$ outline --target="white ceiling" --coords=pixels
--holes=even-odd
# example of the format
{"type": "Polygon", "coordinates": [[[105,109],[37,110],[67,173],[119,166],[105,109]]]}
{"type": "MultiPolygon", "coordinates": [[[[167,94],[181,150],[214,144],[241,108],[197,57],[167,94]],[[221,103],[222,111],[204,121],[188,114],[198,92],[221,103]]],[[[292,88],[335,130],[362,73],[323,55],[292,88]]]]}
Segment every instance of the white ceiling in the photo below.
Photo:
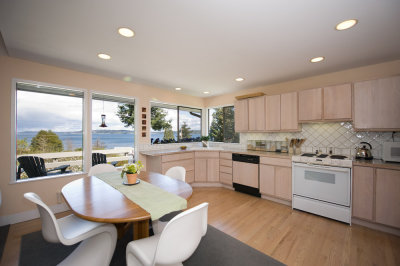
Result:
{"type": "Polygon", "coordinates": [[[400,0],[338,0],[332,1],[308,0],[137,0],[0,0],[0,30],[9,55],[39,62],[122,79],[126,76],[132,77],[132,82],[146,84],[172,90],[176,87],[183,87],[182,93],[205,97],[242,89],[391,60],[400,59],[400,0]],[[354,28],[344,31],[337,31],[333,28],[338,22],[355,17],[359,22],[354,28]],[[136,34],[134,38],[125,38],[117,34],[117,29],[123,25],[132,28],[136,34]],[[309,63],[309,58],[325,55],[326,61],[315,64],[309,63]],[[99,52],[110,54],[112,59],[107,61],[96,58],[99,52]],[[235,81],[238,76],[247,79],[240,83],[235,81]],[[204,95],[202,91],[210,91],[211,95],[204,95]]]}

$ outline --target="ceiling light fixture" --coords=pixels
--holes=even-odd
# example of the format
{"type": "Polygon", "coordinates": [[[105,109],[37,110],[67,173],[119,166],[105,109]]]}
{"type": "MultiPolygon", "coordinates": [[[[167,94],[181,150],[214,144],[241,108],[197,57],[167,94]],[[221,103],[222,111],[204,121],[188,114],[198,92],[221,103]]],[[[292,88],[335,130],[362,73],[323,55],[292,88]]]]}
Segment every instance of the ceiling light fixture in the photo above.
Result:
{"type": "Polygon", "coordinates": [[[240,77],[239,77],[235,79],[238,83],[239,82],[244,81],[244,78],[240,77]]]}
{"type": "Polygon", "coordinates": [[[320,57],[316,57],[311,59],[310,62],[315,63],[323,61],[325,58],[321,56],[320,57]]]}
{"type": "Polygon", "coordinates": [[[118,33],[123,36],[126,37],[133,37],[135,35],[134,31],[131,30],[131,29],[124,27],[122,27],[118,29],[118,33]]]}
{"type": "Polygon", "coordinates": [[[207,91],[202,92],[205,94],[209,94],[211,92],[207,91]]]}
{"type": "Polygon", "coordinates": [[[100,53],[97,55],[100,59],[109,60],[111,59],[111,56],[107,54],[101,53],[100,53]]]}
{"type": "Polygon", "coordinates": [[[349,19],[351,20],[347,20],[340,23],[336,25],[335,29],[339,31],[348,29],[354,26],[358,23],[358,20],[354,19],[349,19]]]}
{"type": "Polygon", "coordinates": [[[174,89],[177,91],[179,91],[183,89],[178,87],[174,89]]]}

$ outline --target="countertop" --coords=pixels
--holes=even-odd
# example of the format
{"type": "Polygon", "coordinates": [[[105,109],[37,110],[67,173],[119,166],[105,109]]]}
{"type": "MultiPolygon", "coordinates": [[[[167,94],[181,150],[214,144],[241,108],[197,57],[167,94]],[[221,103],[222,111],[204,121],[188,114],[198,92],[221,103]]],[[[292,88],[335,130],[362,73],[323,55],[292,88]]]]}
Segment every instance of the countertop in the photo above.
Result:
{"type": "Polygon", "coordinates": [[[211,148],[197,148],[191,149],[189,148],[185,150],[176,149],[166,150],[159,150],[143,151],[139,152],[143,155],[150,156],[157,156],[173,154],[177,153],[198,152],[208,151],[211,152],[225,152],[240,153],[245,154],[262,156],[269,157],[282,158],[287,159],[291,159],[292,155],[292,154],[285,153],[269,152],[261,151],[257,151],[242,149],[233,149],[211,148]]]}
{"type": "Polygon", "coordinates": [[[382,168],[387,169],[400,170],[400,163],[392,162],[386,162],[382,160],[378,159],[368,160],[357,159],[353,160],[353,166],[362,166],[367,167],[382,168]]]}

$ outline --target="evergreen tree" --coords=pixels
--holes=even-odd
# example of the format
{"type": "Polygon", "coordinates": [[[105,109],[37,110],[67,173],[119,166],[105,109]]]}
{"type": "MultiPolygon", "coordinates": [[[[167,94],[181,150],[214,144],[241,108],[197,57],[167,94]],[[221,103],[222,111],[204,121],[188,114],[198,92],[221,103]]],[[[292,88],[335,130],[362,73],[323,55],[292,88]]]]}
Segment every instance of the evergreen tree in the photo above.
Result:
{"type": "Polygon", "coordinates": [[[183,123],[180,130],[181,136],[182,139],[186,139],[191,138],[191,136],[192,130],[188,126],[186,122],[183,122],[183,123]]]}
{"type": "Polygon", "coordinates": [[[43,153],[50,152],[59,152],[63,151],[63,144],[61,140],[59,139],[58,135],[50,130],[46,131],[47,130],[40,130],[35,137],[32,138],[30,148],[32,152],[39,152],[43,153]]]}
{"type": "Polygon", "coordinates": [[[162,139],[167,140],[175,139],[172,129],[171,125],[170,127],[166,127],[164,131],[164,138],[162,139]]]}
{"type": "Polygon", "coordinates": [[[212,122],[210,127],[209,134],[211,140],[217,142],[223,142],[224,140],[224,132],[223,113],[223,108],[215,108],[216,111],[212,114],[212,122]]]}
{"type": "Polygon", "coordinates": [[[212,141],[238,143],[239,141],[239,134],[235,133],[234,124],[234,111],[233,107],[224,107],[222,108],[215,108],[215,111],[212,116],[212,122],[210,128],[209,136],[212,141]]]}

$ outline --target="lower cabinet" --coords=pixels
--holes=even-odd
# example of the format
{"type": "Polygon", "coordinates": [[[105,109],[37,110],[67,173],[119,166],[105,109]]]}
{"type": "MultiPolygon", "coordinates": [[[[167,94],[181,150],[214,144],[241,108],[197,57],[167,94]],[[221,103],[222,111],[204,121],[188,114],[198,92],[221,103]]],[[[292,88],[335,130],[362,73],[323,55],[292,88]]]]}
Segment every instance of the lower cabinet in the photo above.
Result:
{"type": "Polygon", "coordinates": [[[373,220],[373,213],[374,191],[374,169],[370,167],[360,167],[354,166],[353,179],[353,185],[352,208],[352,215],[355,217],[368,220],[373,220]]]}
{"type": "Polygon", "coordinates": [[[291,201],[292,197],[292,175],[291,171],[292,171],[290,167],[286,167],[270,165],[260,164],[260,192],[266,195],[276,197],[282,199],[291,201]]]}
{"type": "Polygon", "coordinates": [[[195,152],[195,172],[194,176],[195,182],[219,182],[220,163],[219,160],[219,152],[195,152]]]}

